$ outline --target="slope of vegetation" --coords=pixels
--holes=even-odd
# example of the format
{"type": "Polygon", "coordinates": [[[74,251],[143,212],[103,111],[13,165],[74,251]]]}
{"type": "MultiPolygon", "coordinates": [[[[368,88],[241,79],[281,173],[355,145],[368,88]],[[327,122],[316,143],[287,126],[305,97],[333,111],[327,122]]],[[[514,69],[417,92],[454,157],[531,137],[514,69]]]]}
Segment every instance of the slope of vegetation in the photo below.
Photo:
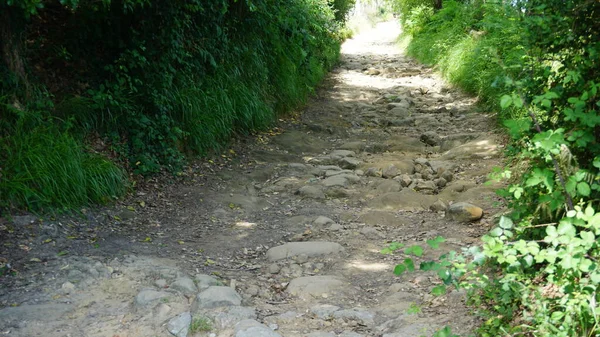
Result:
{"type": "MultiPolygon", "coordinates": [[[[593,0],[575,0],[457,1],[399,0],[392,3],[401,12],[409,54],[425,63],[433,65],[451,82],[478,96],[485,107],[499,112],[498,117],[513,139],[507,151],[510,161],[508,168],[498,171],[498,177],[509,179],[509,186],[499,193],[508,200],[511,212],[498,219],[497,227],[484,237],[481,249],[475,247],[461,254],[450,254],[442,262],[425,264],[421,268],[438,270],[445,284],[469,289],[471,305],[486,319],[478,334],[483,336],[600,336],[600,244],[600,115],[600,2],[593,0]]],[[[439,336],[451,336],[450,330],[438,331],[439,336]]]]}
{"type": "Polygon", "coordinates": [[[353,4],[353,0],[226,0],[180,1],[124,0],[2,0],[0,6],[0,150],[0,208],[39,210],[49,207],[71,208],[80,205],[111,200],[127,191],[127,172],[146,175],[167,169],[175,172],[181,168],[186,156],[203,155],[220,148],[234,135],[268,127],[278,114],[288,111],[302,103],[338,57],[343,21],[353,4]]]}

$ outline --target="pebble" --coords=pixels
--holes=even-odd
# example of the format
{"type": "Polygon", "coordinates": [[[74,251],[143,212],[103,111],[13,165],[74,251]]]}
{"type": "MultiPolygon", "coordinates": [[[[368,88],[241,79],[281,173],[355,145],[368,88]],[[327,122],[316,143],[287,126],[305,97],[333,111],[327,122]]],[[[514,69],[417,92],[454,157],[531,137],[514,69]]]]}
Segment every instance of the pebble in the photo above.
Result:
{"type": "Polygon", "coordinates": [[[74,284],[70,282],[66,282],[62,284],[61,289],[64,294],[70,294],[74,292],[75,288],[76,288],[74,284]]]}

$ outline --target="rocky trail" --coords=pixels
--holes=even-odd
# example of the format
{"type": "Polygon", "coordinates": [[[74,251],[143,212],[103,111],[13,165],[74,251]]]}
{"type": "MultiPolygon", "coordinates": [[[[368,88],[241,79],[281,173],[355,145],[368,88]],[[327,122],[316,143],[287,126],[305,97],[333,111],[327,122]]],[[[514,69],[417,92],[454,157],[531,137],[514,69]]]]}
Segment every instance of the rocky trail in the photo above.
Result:
{"type": "Polygon", "coordinates": [[[424,254],[417,262],[477,244],[503,206],[493,191],[499,186],[485,183],[493,167],[501,165],[502,137],[495,129],[494,116],[477,110],[474,99],[446,85],[433,71],[407,58],[395,43],[400,30],[396,23],[387,22],[344,43],[341,62],[301,113],[282,121],[279,128],[222,156],[223,164],[212,162],[196,165],[170,186],[151,181],[129,199],[111,208],[87,210],[82,216],[62,219],[39,219],[28,214],[0,222],[0,257],[4,272],[0,278],[0,335],[26,337],[40,336],[131,337],[141,336],[332,337],[382,336],[387,337],[431,336],[434,331],[449,324],[455,333],[471,333],[478,322],[464,305],[464,294],[456,290],[435,298],[430,290],[441,283],[435,274],[416,271],[395,277],[392,270],[408,256],[401,251],[386,255],[379,252],[391,242],[424,246],[424,254]],[[426,249],[425,241],[440,236],[446,239],[439,250],[426,249]]]}

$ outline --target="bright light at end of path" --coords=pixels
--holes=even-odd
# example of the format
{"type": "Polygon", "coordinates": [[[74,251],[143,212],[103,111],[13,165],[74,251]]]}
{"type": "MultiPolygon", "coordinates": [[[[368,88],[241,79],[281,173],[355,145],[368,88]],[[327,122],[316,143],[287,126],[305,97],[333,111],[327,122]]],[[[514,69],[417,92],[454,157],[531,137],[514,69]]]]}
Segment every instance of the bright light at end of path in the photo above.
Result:
{"type": "Polygon", "coordinates": [[[362,261],[354,261],[349,263],[350,267],[366,271],[383,271],[392,269],[392,266],[388,264],[384,263],[374,263],[362,261]]]}

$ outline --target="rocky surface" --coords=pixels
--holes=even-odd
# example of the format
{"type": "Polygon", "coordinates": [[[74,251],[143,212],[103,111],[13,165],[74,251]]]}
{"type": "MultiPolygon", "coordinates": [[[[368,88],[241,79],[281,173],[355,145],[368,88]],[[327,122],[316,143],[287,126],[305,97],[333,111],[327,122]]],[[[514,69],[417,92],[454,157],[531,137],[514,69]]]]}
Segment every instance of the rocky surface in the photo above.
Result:
{"type": "Polygon", "coordinates": [[[393,267],[407,258],[401,251],[385,256],[379,251],[392,241],[426,247],[425,241],[440,236],[447,238],[438,251],[426,248],[418,262],[479,243],[479,237],[488,230],[502,204],[493,191],[499,186],[485,184],[489,172],[500,162],[501,137],[494,133],[493,117],[476,111],[475,100],[449,87],[430,70],[406,58],[394,43],[400,29],[393,23],[382,23],[376,28],[344,43],[341,62],[301,113],[290,116],[275,129],[234,143],[229,151],[208,161],[195,163],[177,178],[167,176],[142,182],[133,196],[110,208],[82,210],[81,215],[42,219],[28,214],[0,220],[0,334],[22,337],[41,336],[132,337],[143,336],[278,337],[340,337],[393,336],[412,337],[431,334],[437,329],[449,324],[455,333],[471,333],[478,321],[463,304],[465,294],[454,290],[441,297],[431,296],[431,289],[440,283],[433,273],[417,272],[394,276],[393,267]]]}

